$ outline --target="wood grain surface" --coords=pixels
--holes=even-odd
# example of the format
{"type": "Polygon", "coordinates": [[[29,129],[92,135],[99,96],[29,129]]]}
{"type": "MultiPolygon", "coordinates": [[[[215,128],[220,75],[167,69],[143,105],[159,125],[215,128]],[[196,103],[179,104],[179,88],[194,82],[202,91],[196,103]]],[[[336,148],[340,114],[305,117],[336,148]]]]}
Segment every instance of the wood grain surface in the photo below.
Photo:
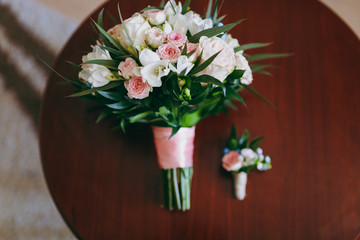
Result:
{"type": "MultiPolygon", "coordinates": [[[[280,67],[272,71],[273,77],[256,75],[253,87],[274,103],[275,108],[270,107],[249,93],[244,92],[243,96],[248,105],[247,109],[239,105],[239,110],[207,118],[197,125],[194,158],[194,179],[192,189],[192,208],[190,212],[170,212],[160,207],[161,201],[161,183],[150,126],[134,126],[125,134],[111,130],[116,123],[108,121],[95,125],[98,110],[95,105],[82,99],[70,99],[64,97],[72,93],[72,87],[56,84],[61,80],[55,74],[51,76],[43,102],[40,129],[40,144],[43,167],[49,188],[59,210],[76,236],[82,239],[355,239],[360,232],[360,107],[360,43],[344,23],[318,2],[313,0],[296,1],[276,0],[246,0],[236,1],[224,0],[221,12],[228,15],[225,24],[242,17],[247,20],[231,31],[242,43],[257,42],[273,42],[272,46],[262,50],[268,52],[290,52],[294,55],[290,58],[267,61],[280,67]],[[273,169],[263,173],[253,172],[249,174],[246,200],[240,201],[233,199],[231,176],[220,168],[220,159],[233,122],[240,131],[248,127],[253,136],[264,136],[263,149],[272,156],[273,169]]],[[[76,74],[64,61],[69,60],[80,63],[83,51],[88,51],[94,37],[87,21],[77,31],[62,52],[55,67],[57,71],[66,75],[76,74]]],[[[124,17],[130,17],[132,13],[158,1],[132,0],[120,2],[124,17]]],[[[206,7],[206,0],[192,1],[192,9],[201,13],[206,7]]],[[[116,2],[109,2],[104,7],[116,16],[116,2]]]]}

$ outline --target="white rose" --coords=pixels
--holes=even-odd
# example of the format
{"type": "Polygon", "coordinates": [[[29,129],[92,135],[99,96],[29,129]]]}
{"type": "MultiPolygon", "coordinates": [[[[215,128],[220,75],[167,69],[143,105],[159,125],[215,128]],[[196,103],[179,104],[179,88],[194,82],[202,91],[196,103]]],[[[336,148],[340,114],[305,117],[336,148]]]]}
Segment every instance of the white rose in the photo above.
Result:
{"type": "Polygon", "coordinates": [[[154,52],[149,49],[144,49],[144,50],[140,52],[139,59],[141,63],[144,67],[139,68],[140,72],[140,73],[143,79],[143,81],[147,82],[151,87],[158,87],[162,86],[161,77],[168,75],[170,71],[169,66],[169,62],[167,61],[161,60],[159,56],[154,52]]]}
{"type": "Polygon", "coordinates": [[[232,35],[230,34],[226,34],[225,39],[226,43],[230,45],[230,46],[234,48],[240,46],[238,40],[236,38],[232,38],[232,35]]]}
{"type": "MultiPolygon", "coordinates": [[[[145,45],[146,47],[145,40],[145,31],[151,28],[150,24],[144,18],[141,14],[137,13],[135,13],[132,17],[125,20],[124,23],[126,27],[130,37],[133,42],[135,47],[139,50],[141,50],[145,45]]],[[[118,29],[116,35],[117,39],[125,49],[129,50],[131,45],[123,27],[122,25],[121,27],[117,27],[118,29]]]]}
{"type": "Polygon", "coordinates": [[[193,11],[189,11],[189,12],[185,14],[185,19],[187,19],[187,26],[191,34],[192,35],[193,35],[203,30],[208,29],[213,27],[213,23],[211,19],[202,19],[199,14],[194,13],[193,11]]]}
{"type": "Polygon", "coordinates": [[[155,25],[159,25],[165,22],[166,18],[166,14],[164,10],[148,10],[143,13],[144,16],[147,17],[148,21],[152,24],[155,25]]]}
{"type": "Polygon", "coordinates": [[[236,53],[235,57],[235,61],[236,69],[242,70],[246,70],[245,71],[240,81],[242,84],[249,85],[251,84],[253,80],[252,71],[247,60],[246,59],[241,53],[236,53]]]}
{"type": "Polygon", "coordinates": [[[178,32],[181,33],[186,34],[188,29],[188,20],[186,16],[181,14],[182,13],[178,13],[175,15],[170,15],[169,18],[169,23],[172,25],[173,29],[174,32],[178,32]]]}
{"type": "MultiPolygon", "coordinates": [[[[79,78],[80,78],[88,82],[94,87],[100,87],[105,85],[109,83],[111,79],[114,79],[115,77],[108,68],[105,67],[101,65],[95,64],[83,64],[82,66],[82,70],[79,74],[79,78]]],[[[91,60],[100,60],[98,59],[106,60],[111,59],[110,55],[108,51],[103,49],[99,46],[95,46],[93,51],[86,55],[82,58],[83,63],[84,63],[91,60]]]]}
{"type": "Polygon", "coordinates": [[[212,76],[216,78],[220,81],[224,81],[227,76],[232,73],[235,67],[235,54],[233,48],[230,46],[223,40],[221,38],[215,37],[209,38],[204,36],[200,38],[199,46],[200,52],[203,51],[201,62],[203,62],[218,52],[221,51],[210,65],[204,70],[197,74],[198,76],[206,74],[212,76]]]}
{"type": "Polygon", "coordinates": [[[167,15],[169,16],[174,15],[178,13],[181,13],[182,11],[182,6],[180,1],[177,6],[176,2],[173,0],[169,0],[171,1],[168,1],[164,7],[164,9],[167,15]],[[175,13],[174,11],[175,8],[175,13]]]}
{"type": "Polygon", "coordinates": [[[151,47],[156,48],[157,48],[165,42],[166,36],[165,32],[164,32],[160,29],[156,27],[153,27],[153,28],[146,30],[145,33],[146,41],[151,47]]]}

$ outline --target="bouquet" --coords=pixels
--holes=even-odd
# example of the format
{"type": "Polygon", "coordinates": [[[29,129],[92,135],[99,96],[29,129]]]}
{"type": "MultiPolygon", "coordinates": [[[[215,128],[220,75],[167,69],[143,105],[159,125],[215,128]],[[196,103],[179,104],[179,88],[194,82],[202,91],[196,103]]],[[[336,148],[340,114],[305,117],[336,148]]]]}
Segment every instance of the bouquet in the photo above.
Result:
{"type": "Polygon", "coordinates": [[[263,156],[263,150],[259,147],[263,138],[264,137],[259,137],[250,141],[249,138],[249,131],[246,129],[243,134],[239,140],[237,140],[237,135],[235,127],[233,125],[227,148],[225,148],[224,153],[222,160],[222,167],[233,174],[234,182],[234,189],[235,195],[237,199],[242,200],[245,198],[246,192],[247,176],[250,170],[256,169],[261,171],[265,171],[271,169],[271,161],[270,156],[263,156]]]}
{"type": "Polygon", "coordinates": [[[75,93],[69,97],[85,97],[90,98],[102,104],[103,110],[97,121],[107,117],[118,121],[118,128],[125,130],[127,125],[135,123],[147,123],[152,125],[159,166],[162,170],[165,207],[169,209],[190,210],[190,193],[193,170],[193,154],[195,131],[195,126],[201,119],[225,110],[229,107],[235,107],[232,101],[237,101],[246,104],[238,92],[244,88],[267,101],[249,86],[253,80],[252,72],[268,74],[265,70],[270,65],[249,65],[249,61],[286,56],[282,54],[262,54],[250,56],[245,54],[243,50],[267,46],[267,43],[257,43],[240,45],[237,39],[228,34],[229,30],[236,26],[241,20],[226,25],[222,24],[225,16],[218,17],[218,2],[210,2],[204,18],[189,9],[190,0],[186,0],[184,4],[171,0],[157,7],[150,6],[124,20],[118,7],[120,22],[106,30],[103,23],[103,10],[99,15],[97,22],[93,21],[93,26],[98,35],[98,41],[92,47],[92,51],[83,57],[81,66],[70,62],[79,72],[77,79],[66,79],[76,87],[75,93]]]}

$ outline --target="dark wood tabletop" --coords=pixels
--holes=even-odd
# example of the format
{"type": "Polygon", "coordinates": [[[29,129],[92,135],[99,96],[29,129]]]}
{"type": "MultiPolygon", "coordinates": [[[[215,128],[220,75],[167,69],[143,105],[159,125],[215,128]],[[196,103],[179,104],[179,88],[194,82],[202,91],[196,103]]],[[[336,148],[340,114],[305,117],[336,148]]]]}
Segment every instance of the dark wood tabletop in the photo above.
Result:
{"type": "MultiPolygon", "coordinates": [[[[274,103],[275,108],[270,107],[248,92],[242,94],[249,108],[238,105],[240,110],[207,118],[199,123],[196,130],[191,212],[168,211],[161,207],[161,177],[157,164],[150,126],[133,126],[124,134],[120,131],[111,131],[115,123],[108,120],[95,125],[98,111],[94,104],[83,99],[64,98],[73,92],[71,87],[56,84],[62,80],[54,74],[50,78],[43,101],[40,130],[40,145],[43,167],[49,189],[58,208],[65,220],[76,236],[82,239],[299,239],[355,239],[360,231],[360,42],[341,20],[316,0],[295,1],[277,0],[247,0],[235,1],[225,0],[220,11],[228,16],[225,23],[241,18],[248,19],[230,32],[243,43],[256,42],[274,42],[270,47],[247,52],[251,54],[262,52],[284,52],[293,53],[293,57],[266,61],[279,67],[270,71],[274,76],[255,75],[253,87],[274,103]],[[253,136],[264,136],[263,151],[272,156],[273,169],[264,173],[254,172],[249,173],[246,199],[238,202],[233,196],[231,175],[221,169],[220,160],[233,122],[239,131],[248,128],[253,136]]],[[[69,60],[80,63],[83,51],[88,51],[95,38],[87,19],[75,33],[60,55],[55,69],[65,75],[76,74],[64,60],[69,60]]],[[[120,2],[125,19],[150,4],[157,5],[157,1],[132,0],[120,2]]],[[[206,7],[207,0],[195,0],[191,4],[193,11],[202,12],[206,7]]],[[[106,9],[116,16],[116,1],[105,4],[106,9]]]]}

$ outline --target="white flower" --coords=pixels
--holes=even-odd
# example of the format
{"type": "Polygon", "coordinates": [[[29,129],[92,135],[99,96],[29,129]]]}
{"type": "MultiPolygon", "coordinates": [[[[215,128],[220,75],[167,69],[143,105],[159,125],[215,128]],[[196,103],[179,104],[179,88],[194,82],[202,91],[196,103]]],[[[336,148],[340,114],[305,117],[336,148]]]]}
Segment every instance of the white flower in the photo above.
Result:
{"type": "Polygon", "coordinates": [[[152,87],[158,87],[162,86],[161,77],[168,75],[170,71],[169,66],[169,62],[167,61],[161,60],[159,56],[154,52],[148,49],[144,49],[144,50],[140,52],[139,59],[141,63],[144,67],[140,68],[140,72],[143,79],[143,81],[148,82],[148,84],[152,87]]]}
{"type": "Polygon", "coordinates": [[[168,1],[164,7],[164,9],[167,15],[169,16],[174,15],[178,13],[181,13],[182,11],[182,7],[181,2],[178,2],[178,6],[174,0],[169,0],[171,1],[168,1]],[[174,11],[175,8],[175,13],[174,11]]]}
{"type": "Polygon", "coordinates": [[[236,53],[235,58],[236,69],[242,70],[246,70],[245,71],[240,81],[242,84],[249,85],[251,84],[253,80],[252,71],[247,60],[246,59],[241,53],[236,53]]]}
{"type": "MultiPolygon", "coordinates": [[[[145,42],[146,34],[145,36],[145,31],[151,28],[150,24],[144,18],[141,14],[137,13],[135,13],[132,17],[125,20],[124,23],[131,39],[133,42],[136,49],[140,50],[145,46],[146,46],[145,42]]],[[[117,39],[125,49],[130,50],[131,43],[130,42],[126,34],[123,26],[119,27],[117,27],[118,31],[117,29],[116,35],[117,39]]]]}
{"type": "Polygon", "coordinates": [[[230,46],[223,40],[221,38],[215,37],[209,38],[204,36],[200,38],[199,46],[199,50],[203,52],[201,61],[203,62],[218,52],[221,51],[210,65],[205,69],[196,75],[204,75],[204,74],[212,76],[216,78],[220,81],[224,81],[229,74],[233,72],[235,65],[235,54],[233,48],[230,46]]]}
{"type": "Polygon", "coordinates": [[[186,56],[183,55],[179,57],[177,61],[177,64],[176,69],[171,63],[169,66],[170,70],[177,73],[178,74],[183,73],[181,72],[185,71],[185,74],[183,75],[187,75],[191,69],[192,69],[194,65],[186,56]]]}
{"type": "Polygon", "coordinates": [[[165,42],[166,38],[166,34],[160,29],[156,27],[154,27],[145,31],[146,41],[151,47],[156,48],[157,48],[165,42]]]}
{"type": "Polygon", "coordinates": [[[254,163],[254,159],[259,157],[258,156],[257,153],[255,153],[252,149],[248,148],[245,148],[241,150],[241,154],[244,158],[244,165],[250,165],[254,163]]]}
{"type": "Polygon", "coordinates": [[[163,30],[165,34],[168,34],[172,32],[172,30],[173,30],[171,25],[166,21],[165,22],[163,26],[163,30]]]}
{"type": "Polygon", "coordinates": [[[236,38],[232,38],[232,35],[230,34],[226,34],[225,39],[226,43],[230,45],[230,46],[234,48],[240,46],[238,40],[236,38]]]}
{"type": "MultiPolygon", "coordinates": [[[[88,82],[94,87],[100,87],[105,85],[109,83],[111,79],[114,79],[115,77],[108,68],[105,67],[101,65],[95,64],[83,64],[82,66],[82,70],[79,74],[79,78],[80,78],[88,82]]],[[[84,63],[91,60],[107,60],[111,59],[110,55],[108,51],[103,49],[99,46],[95,46],[93,51],[86,55],[84,55],[82,59],[83,63],[84,63]]]]}
{"type": "Polygon", "coordinates": [[[178,13],[175,15],[170,15],[169,18],[169,22],[172,26],[173,27],[173,31],[176,32],[186,34],[188,29],[188,20],[186,16],[181,14],[182,13],[178,13]]]}
{"type": "Polygon", "coordinates": [[[193,35],[203,30],[214,27],[213,26],[213,23],[211,19],[207,18],[206,19],[202,19],[199,14],[194,13],[193,11],[190,11],[184,15],[187,20],[187,26],[191,34],[192,35],[193,35]]]}
{"type": "Polygon", "coordinates": [[[159,25],[165,22],[166,18],[166,14],[165,11],[161,10],[147,10],[149,11],[145,11],[143,14],[148,20],[151,24],[155,25],[159,25]]]}

